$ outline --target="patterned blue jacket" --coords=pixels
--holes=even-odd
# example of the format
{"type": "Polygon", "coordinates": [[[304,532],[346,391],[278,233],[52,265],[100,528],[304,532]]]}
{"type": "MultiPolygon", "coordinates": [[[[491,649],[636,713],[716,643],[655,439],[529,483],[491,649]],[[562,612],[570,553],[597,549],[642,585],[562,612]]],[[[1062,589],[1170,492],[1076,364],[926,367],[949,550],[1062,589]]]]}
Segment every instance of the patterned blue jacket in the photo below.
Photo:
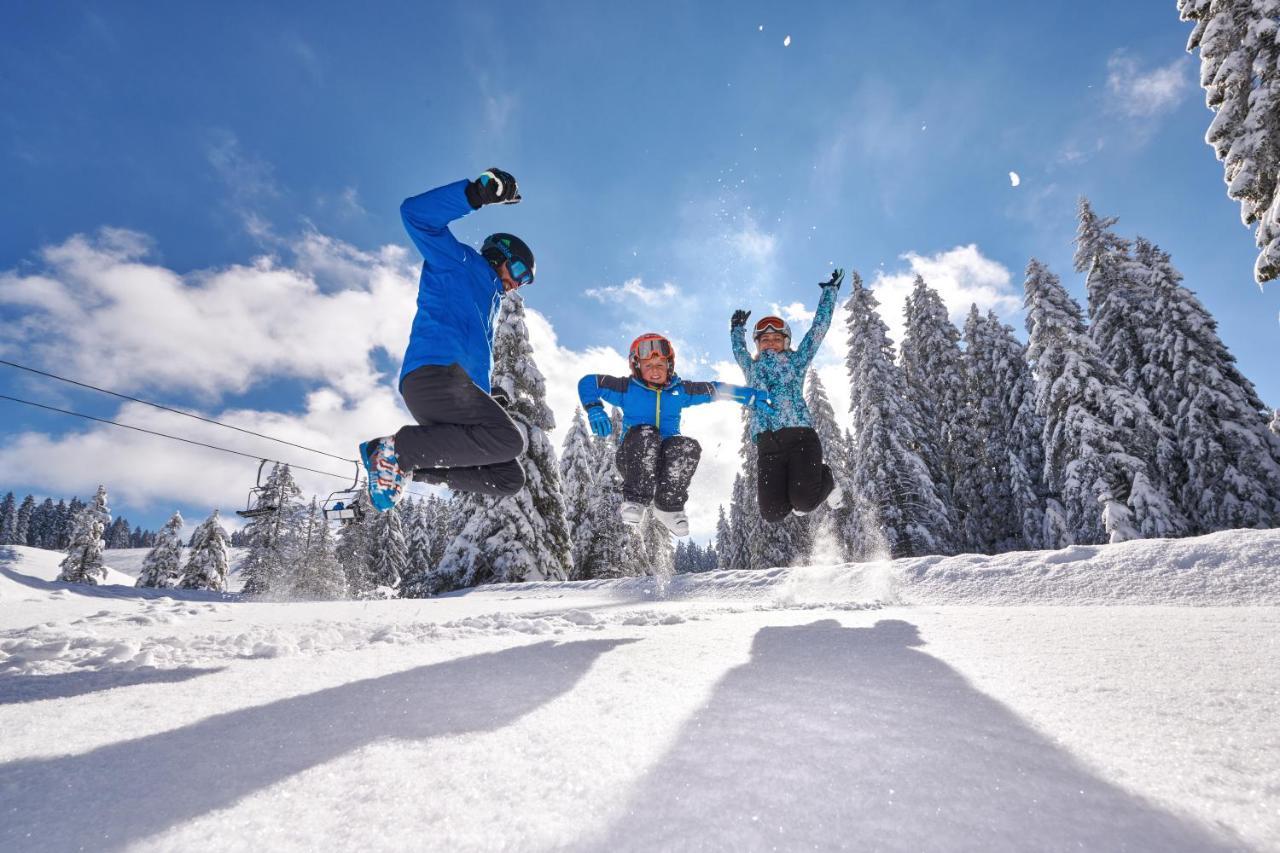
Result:
{"type": "Polygon", "coordinates": [[[656,425],[662,437],[666,438],[680,434],[680,419],[684,408],[720,400],[734,400],[733,394],[744,390],[726,383],[685,381],[674,375],[664,387],[651,386],[635,378],[591,374],[583,377],[578,384],[579,397],[584,407],[608,402],[623,411],[623,433],[638,425],[656,425]]]}
{"type": "Polygon", "coordinates": [[[400,383],[412,370],[425,365],[447,365],[457,362],[477,386],[489,393],[492,367],[492,344],[495,321],[500,308],[503,290],[499,276],[479,253],[456,239],[446,224],[473,211],[464,191],[469,181],[462,180],[407,199],[401,204],[401,214],[407,232],[424,258],[417,298],[417,308],[400,376],[400,383]]]}
{"type": "Polygon", "coordinates": [[[768,415],[753,409],[750,416],[753,440],[763,432],[792,427],[812,427],[811,418],[803,397],[804,383],[807,371],[830,326],[837,299],[838,287],[824,287],[812,325],[797,349],[778,352],[766,351],[753,358],[747,349],[745,325],[731,328],[730,336],[733,353],[749,385],[768,392],[775,414],[768,415]]]}

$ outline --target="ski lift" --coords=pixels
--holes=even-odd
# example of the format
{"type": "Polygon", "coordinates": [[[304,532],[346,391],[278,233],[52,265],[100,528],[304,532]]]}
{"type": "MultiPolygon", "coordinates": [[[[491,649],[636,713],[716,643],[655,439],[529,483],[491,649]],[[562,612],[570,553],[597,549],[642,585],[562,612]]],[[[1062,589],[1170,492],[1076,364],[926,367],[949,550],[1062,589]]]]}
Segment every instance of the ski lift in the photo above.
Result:
{"type": "Polygon", "coordinates": [[[322,505],[322,511],[324,518],[328,521],[340,521],[344,522],[359,521],[362,517],[362,510],[358,499],[364,491],[361,484],[361,467],[358,461],[355,465],[356,474],[352,484],[349,488],[338,490],[330,494],[324,501],[322,505]]]}
{"type": "Polygon", "coordinates": [[[268,460],[262,459],[260,463],[254,487],[250,490],[244,510],[236,510],[236,514],[244,518],[253,519],[269,515],[275,512],[278,507],[269,502],[264,502],[267,493],[261,479],[263,470],[268,460]]]}

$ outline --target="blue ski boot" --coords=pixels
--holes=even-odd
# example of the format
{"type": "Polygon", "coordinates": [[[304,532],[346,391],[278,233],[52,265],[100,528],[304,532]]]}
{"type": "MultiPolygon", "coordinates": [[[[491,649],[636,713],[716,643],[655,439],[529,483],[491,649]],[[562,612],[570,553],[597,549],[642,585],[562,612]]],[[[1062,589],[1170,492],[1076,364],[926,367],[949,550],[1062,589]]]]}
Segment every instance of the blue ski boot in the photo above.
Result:
{"type": "Polygon", "coordinates": [[[393,438],[389,436],[370,440],[360,445],[360,455],[366,471],[368,490],[373,507],[380,512],[392,509],[398,502],[402,494],[405,477],[399,466],[393,438]]]}

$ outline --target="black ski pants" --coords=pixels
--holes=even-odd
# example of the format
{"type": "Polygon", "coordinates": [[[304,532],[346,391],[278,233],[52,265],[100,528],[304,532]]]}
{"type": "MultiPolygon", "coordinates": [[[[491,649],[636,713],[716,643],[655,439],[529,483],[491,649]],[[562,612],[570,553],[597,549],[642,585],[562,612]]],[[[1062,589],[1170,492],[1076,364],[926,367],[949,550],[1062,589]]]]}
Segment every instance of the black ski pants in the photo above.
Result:
{"type": "Polygon", "coordinates": [[[810,512],[825,500],[836,485],[830,468],[823,463],[823,449],[817,432],[810,427],[789,427],[778,430],[760,433],[756,439],[758,466],[758,502],[761,517],[770,523],[783,520],[795,510],[810,512]]]}
{"type": "Polygon", "coordinates": [[[404,425],[394,437],[401,470],[413,471],[413,479],[447,486],[450,490],[502,496],[514,494],[523,487],[525,480],[518,458],[526,449],[525,436],[500,404],[476,385],[460,365],[454,363],[448,366],[428,365],[415,369],[404,378],[400,392],[417,425],[404,425]]]}
{"type": "Polygon", "coordinates": [[[644,505],[652,504],[659,510],[670,512],[683,510],[688,498],[688,489],[700,460],[701,446],[696,440],[686,436],[677,435],[663,439],[658,429],[649,425],[638,425],[629,430],[620,445],[616,455],[616,462],[623,479],[622,491],[624,500],[644,505]]]}

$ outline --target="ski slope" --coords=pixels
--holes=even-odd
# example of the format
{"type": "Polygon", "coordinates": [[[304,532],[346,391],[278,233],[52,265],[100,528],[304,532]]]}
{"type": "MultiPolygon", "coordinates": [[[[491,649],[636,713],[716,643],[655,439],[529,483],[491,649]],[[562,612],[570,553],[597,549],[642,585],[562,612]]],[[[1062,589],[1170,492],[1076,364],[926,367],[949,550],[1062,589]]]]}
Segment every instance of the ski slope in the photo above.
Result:
{"type": "MultiPolygon", "coordinates": [[[[231,596],[56,584],[59,554],[18,547],[0,554],[0,850],[529,850],[838,849],[929,850],[1280,850],[1280,531],[1234,531],[1205,537],[986,557],[967,556],[613,581],[495,586],[432,600],[360,602],[253,602],[231,596]]],[[[126,554],[117,554],[114,581],[137,569],[126,554]]]]}

